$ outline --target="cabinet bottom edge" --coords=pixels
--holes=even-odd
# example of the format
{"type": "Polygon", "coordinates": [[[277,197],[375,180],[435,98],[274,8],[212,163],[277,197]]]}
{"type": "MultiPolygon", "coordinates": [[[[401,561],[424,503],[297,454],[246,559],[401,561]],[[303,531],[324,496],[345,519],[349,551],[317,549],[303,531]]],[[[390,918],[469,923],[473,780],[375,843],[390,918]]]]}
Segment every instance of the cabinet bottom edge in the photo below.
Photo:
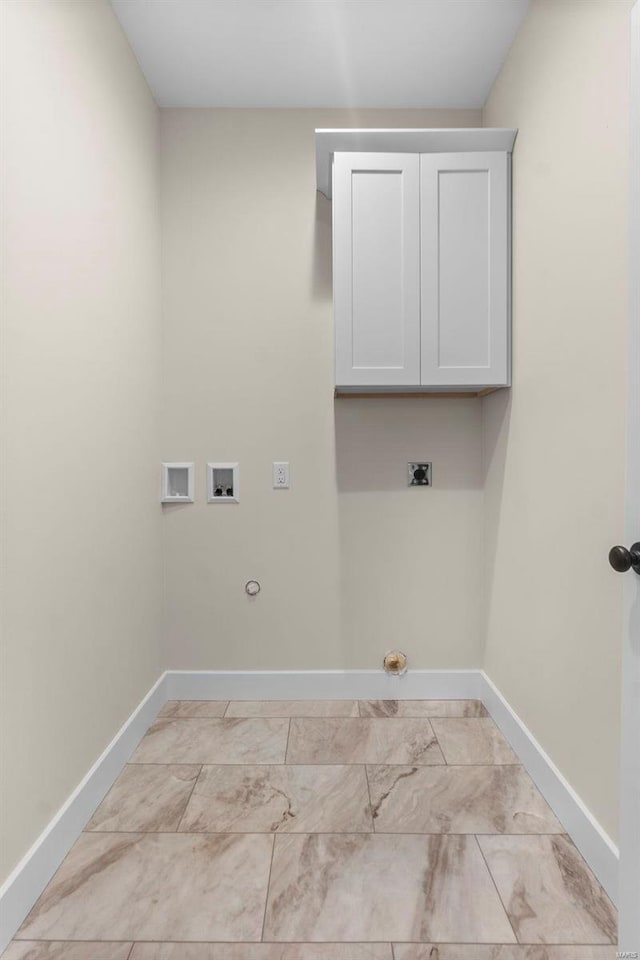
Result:
{"type": "Polygon", "coordinates": [[[510,389],[510,384],[489,387],[451,388],[436,389],[430,388],[416,388],[396,389],[382,387],[378,388],[356,387],[335,387],[334,395],[335,399],[392,398],[441,398],[446,399],[457,398],[464,399],[484,397],[500,390],[510,389]]]}

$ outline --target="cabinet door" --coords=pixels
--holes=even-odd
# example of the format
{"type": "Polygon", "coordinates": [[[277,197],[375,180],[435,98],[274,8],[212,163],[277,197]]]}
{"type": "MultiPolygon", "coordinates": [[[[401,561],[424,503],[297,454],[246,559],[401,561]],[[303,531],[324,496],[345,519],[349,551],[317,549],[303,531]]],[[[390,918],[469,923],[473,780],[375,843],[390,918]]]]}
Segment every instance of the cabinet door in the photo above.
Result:
{"type": "Polygon", "coordinates": [[[419,154],[336,153],[333,168],[334,311],[336,346],[336,382],[337,386],[420,385],[419,182],[419,154]]]}
{"type": "Polygon", "coordinates": [[[421,154],[421,381],[423,385],[444,386],[504,386],[510,383],[510,295],[509,286],[510,242],[509,161],[506,153],[421,154]]]}

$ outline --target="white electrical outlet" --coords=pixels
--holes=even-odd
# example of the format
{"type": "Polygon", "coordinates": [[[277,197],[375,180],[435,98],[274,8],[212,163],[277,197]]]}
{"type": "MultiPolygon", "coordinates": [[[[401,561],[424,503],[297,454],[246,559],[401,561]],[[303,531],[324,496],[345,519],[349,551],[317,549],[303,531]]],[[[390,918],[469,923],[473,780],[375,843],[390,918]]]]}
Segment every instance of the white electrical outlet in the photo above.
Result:
{"type": "Polygon", "coordinates": [[[272,466],[273,476],[273,489],[288,489],[290,486],[290,481],[289,462],[273,462],[272,466]]]}

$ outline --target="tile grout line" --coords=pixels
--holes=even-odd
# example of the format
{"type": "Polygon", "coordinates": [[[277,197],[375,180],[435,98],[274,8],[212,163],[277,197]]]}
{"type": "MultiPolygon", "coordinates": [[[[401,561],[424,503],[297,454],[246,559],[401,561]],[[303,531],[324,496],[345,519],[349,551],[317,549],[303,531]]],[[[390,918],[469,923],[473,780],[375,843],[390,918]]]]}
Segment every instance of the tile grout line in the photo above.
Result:
{"type": "Polygon", "coordinates": [[[287,754],[288,756],[289,743],[291,731],[291,726],[292,718],[289,718],[288,728],[287,735],[287,739],[285,747],[283,763],[284,766],[288,765],[287,754]]]}
{"type": "Polygon", "coordinates": [[[202,770],[204,765],[200,765],[198,773],[194,779],[192,788],[191,789],[182,813],[179,820],[178,825],[174,833],[180,833],[180,828],[185,816],[192,797],[199,779],[202,774],[202,770]]]}
{"type": "Polygon", "coordinates": [[[449,764],[443,747],[439,740],[438,736],[433,724],[432,720],[433,718],[429,718],[428,721],[430,727],[437,746],[444,761],[444,765],[449,766],[449,764]]]}
{"type": "MultiPolygon", "coordinates": [[[[523,764],[519,762],[495,763],[451,763],[443,762],[422,764],[417,761],[407,762],[395,762],[376,760],[358,760],[352,761],[341,760],[312,763],[308,762],[286,763],[290,766],[324,767],[361,766],[380,766],[397,767],[418,766],[422,769],[435,768],[447,766],[453,768],[476,768],[519,767],[524,770],[523,764]]],[[[235,762],[207,761],[170,761],[165,763],[158,761],[129,761],[125,766],[135,767],[140,766],[227,766],[231,767],[250,766],[264,767],[269,766],[284,766],[285,762],[279,763],[270,761],[266,762],[261,762],[246,760],[235,762]]]]}
{"type": "Polygon", "coordinates": [[[231,767],[252,766],[264,767],[273,766],[317,766],[322,767],[333,766],[364,766],[362,765],[397,767],[417,766],[423,769],[448,767],[469,768],[523,767],[520,762],[502,763],[447,763],[447,761],[432,763],[422,763],[418,761],[404,762],[393,762],[377,760],[361,760],[351,761],[341,760],[332,762],[328,761],[313,763],[309,761],[299,762],[286,761],[279,763],[271,761],[259,761],[243,760],[235,762],[223,762],[207,760],[190,761],[171,761],[167,763],[161,763],[157,761],[130,761],[128,766],[200,766],[227,766],[231,767]]]}
{"type": "Polygon", "coordinates": [[[247,714],[235,716],[228,716],[228,709],[234,701],[229,701],[222,714],[201,715],[159,714],[152,723],[161,720],[169,721],[178,720],[251,720],[300,719],[320,721],[353,720],[383,721],[402,722],[412,720],[432,721],[430,720],[449,721],[461,720],[468,721],[483,721],[490,720],[495,727],[495,721],[489,716],[444,715],[435,713],[423,714],[406,714],[393,716],[374,714],[303,714],[296,713],[270,714],[247,714]]]}
{"type": "Polygon", "coordinates": [[[272,833],[272,848],[268,878],[265,894],[265,904],[260,939],[260,943],[264,943],[264,938],[268,905],[269,901],[270,888],[272,873],[275,850],[276,833],[272,833]]]}
{"type": "Polygon", "coordinates": [[[10,943],[59,943],[76,945],[88,942],[125,944],[130,942],[134,946],[141,944],[160,945],[170,944],[183,945],[196,945],[253,946],[265,944],[271,946],[323,945],[338,946],[354,944],[398,946],[402,945],[423,946],[433,944],[441,946],[475,946],[491,947],[495,946],[520,947],[566,947],[594,947],[606,949],[617,945],[608,943],[579,942],[555,942],[525,941],[516,943],[500,941],[496,942],[484,942],[479,944],[461,941],[426,940],[422,941],[410,940],[380,941],[308,941],[295,940],[284,941],[188,940],[107,940],[94,938],[90,941],[84,940],[46,940],[35,938],[15,938],[10,943]]]}
{"type": "MultiPolygon", "coordinates": [[[[306,830],[294,831],[274,830],[253,830],[241,831],[220,830],[216,831],[181,831],[179,836],[250,836],[262,835],[273,836],[277,835],[292,836],[370,836],[374,832],[377,836],[448,837],[506,837],[510,838],[537,837],[562,837],[570,839],[567,833],[563,831],[553,833],[547,832],[536,833],[490,832],[430,831],[426,832],[414,831],[390,831],[348,830],[338,831],[334,830],[314,831],[306,830]]],[[[161,835],[160,836],[179,834],[177,830],[98,830],[88,831],[92,835],[122,835],[133,834],[141,836],[161,835]]]]}
{"type": "Polygon", "coordinates": [[[483,836],[483,834],[475,835],[474,836],[475,841],[479,850],[495,889],[501,905],[508,921],[514,936],[516,944],[520,944],[520,942],[512,921],[499,890],[497,884],[478,839],[478,836],[483,836]]]}

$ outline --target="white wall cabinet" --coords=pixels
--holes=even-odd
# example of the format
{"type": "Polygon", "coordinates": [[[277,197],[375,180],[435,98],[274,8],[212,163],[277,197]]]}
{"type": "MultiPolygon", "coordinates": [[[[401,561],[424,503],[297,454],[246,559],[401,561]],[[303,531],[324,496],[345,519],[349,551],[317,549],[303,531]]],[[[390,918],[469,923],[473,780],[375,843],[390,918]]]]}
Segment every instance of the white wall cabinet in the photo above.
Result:
{"type": "Polygon", "coordinates": [[[334,297],[337,392],[477,392],[510,384],[510,156],[506,151],[470,152],[454,153],[335,153],[333,167],[334,297]]]}
{"type": "Polygon", "coordinates": [[[343,153],[336,155],[334,162],[334,305],[336,348],[336,383],[348,385],[406,386],[420,384],[420,159],[418,155],[396,154],[343,153]]]}

